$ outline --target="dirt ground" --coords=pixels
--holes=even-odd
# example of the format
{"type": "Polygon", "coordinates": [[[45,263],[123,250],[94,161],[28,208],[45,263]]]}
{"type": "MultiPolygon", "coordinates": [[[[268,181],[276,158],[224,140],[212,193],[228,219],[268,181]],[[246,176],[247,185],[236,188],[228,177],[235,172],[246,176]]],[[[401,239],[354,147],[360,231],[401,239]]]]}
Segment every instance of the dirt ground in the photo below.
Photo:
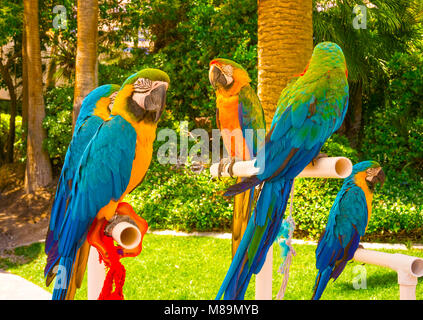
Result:
{"type": "Polygon", "coordinates": [[[45,240],[49,219],[50,212],[55,190],[56,182],[47,188],[39,190],[32,195],[25,194],[24,189],[24,176],[25,168],[23,164],[13,164],[0,167],[0,252],[6,249],[10,249],[21,246],[45,240]]]}

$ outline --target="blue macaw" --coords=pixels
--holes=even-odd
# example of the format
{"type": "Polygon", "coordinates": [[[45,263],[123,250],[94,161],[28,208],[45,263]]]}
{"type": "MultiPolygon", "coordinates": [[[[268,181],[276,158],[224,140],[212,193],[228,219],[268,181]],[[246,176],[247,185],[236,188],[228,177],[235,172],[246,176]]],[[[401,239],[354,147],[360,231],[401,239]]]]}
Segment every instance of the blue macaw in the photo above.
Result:
{"type": "Polygon", "coordinates": [[[282,92],[270,129],[267,134],[264,147],[259,150],[255,164],[262,172],[228,188],[225,196],[232,196],[258,185],[262,185],[262,189],[253,214],[250,219],[243,237],[233,260],[217,295],[216,299],[220,299],[224,293],[224,299],[243,299],[251,277],[253,273],[257,274],[261,269],[268,251],[278,234],[294,178],[311,162],[318,156],[321,148],[325,142],[340,126],[345,116],[348,105],[348,93],[347,70],[345,58],[340,47],[334,43],[328,42],[322,42],[315,47],[308,66],[302,75],[288,85],[282,92]]]}
{"type": "MultiPolygon", "coordinates": [[[[53,205],[52,216],[53,222],[46,239],[46,249],[48,256],[45,271],[49,283],[55,275],[54,266],[59,265],[60,277],[56,276],[56,283],[53,293],[53,299],[66,299],[72,298],[75,290],[75,283],[83,277],[88,254],[87,234],[94,220],[99,221],[112,219],[118,206],[126,195],[142,182],[150,164],[151,160],[157,125],[165,106],[166,94],[170,81],[168,75],[159,69],[143,69],[126,80],[116,95],[110,116],[98,126],[82,153],[73,170],[74,175],[68,178],[69,193],[64,203],[62,198],[58,197],[53,205]],[[57,214],[56,209],[65,210],[65,214],[57,214]]],[[[77,121],[75,129],[84,128],[86,124],[79,125],[77,121]]],[[[72,142],[68,152],[73,153],[72,142]]]]}
{"type": "Polygon", "coordinates": [[[383,186],[385,179],[385,175],[382,169],[378,163],[373,161],[363,161],[353,166],[353,170],[350,176],[346,178],[340,191],[339,191],[329,214],[327,225],[320,239],[316,249],[316,267],[319,271],[316,277],[313,296],[312,299],[319,300],[330,278],[336,280],[344,269],[348,261],[352,259],[358,247],[360,239],[364,234],[371,216],[372,208],[372,201],[375,184],[380,182],[383,186]]]}

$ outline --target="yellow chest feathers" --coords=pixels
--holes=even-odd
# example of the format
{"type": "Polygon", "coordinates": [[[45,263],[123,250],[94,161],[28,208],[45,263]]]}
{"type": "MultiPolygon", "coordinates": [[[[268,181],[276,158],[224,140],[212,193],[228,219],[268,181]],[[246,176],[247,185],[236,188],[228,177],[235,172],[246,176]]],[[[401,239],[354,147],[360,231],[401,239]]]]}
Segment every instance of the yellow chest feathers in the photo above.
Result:
{"type": "Polygon", "coordinates": [[[145,175],[149,167],[152,158],[153,148],[153,143],[155,139],[156,135],[156,124],[148,124],[141,122],[135,128],[137,135],[137,140],[136,144],[135,157],[133,162],[130,181],[127,188],[126,192],[130,192],[134,188],[141,182],[145,175]]]}
{"type": "Polygon", "coordinates": [[[366,199],[367,206],[368,210],[368,220],[369,222],[370,218],[372,211],[372,204],[373,194],[369,188],[368,187],[365,179],[366,177],[366,172],[359,172],[359,173],[355,175],[355,179],[354,180],[357,186],[359,186],[364,192],[366,199]]]}

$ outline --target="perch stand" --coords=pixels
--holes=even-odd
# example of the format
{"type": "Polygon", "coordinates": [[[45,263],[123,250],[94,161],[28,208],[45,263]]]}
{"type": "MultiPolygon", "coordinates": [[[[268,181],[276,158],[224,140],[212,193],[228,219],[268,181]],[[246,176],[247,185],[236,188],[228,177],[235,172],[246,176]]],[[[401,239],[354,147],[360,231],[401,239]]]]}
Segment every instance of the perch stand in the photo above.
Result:
{"type": "MultiPolygon", "coordinates": [[[[326,157],[316,160],[314,166],[310,164],[296,177],[299,178],[346,178],[352,173],[352,164],[350,160],[344,157],[326,157]]],[[[256,277],[256,287],[255,296],[256,300],[272,300],[272,277],[273,255],[273,245],[269,249],[265,262],[261,270],[256,277]]],[[[233,169],[233,175],[239,177],[248,177],[257,174],[261,169],[254,167],[255,160],[235,162],[233,169]]],[[[217,177],[218,168],[219,164],[213,164],[210,168],[210,172],[212,176],[217,177]]],[[[229,177],[228,168],[227,164],[223,169],[221,176],[224,177],[229,177]]]]}
{"type": "Polygon", "coordinates": [[[398,278],[400,300],[416,300],[416,287],[419,277],[423,276],[423,259],[411,256],[396,253],[393,254],[371,250],[366,250],[360,246],[355,253],[354,260],[358,262],[380,266],[392,269],[397,272],[398,278]]]}
{"type": "MultiPolygon", "coordinates": [[[[104,263],[100,261],[100,257],[97,249],[91,246],[88,261],[88,300],[97,300],[102,289],[106,276],[106,269],[104,263]]],[[[142,240],[142,234],[138,227],[131,223],[124,221],[112,225],[111,223],[109,232],[115,242],[124,249],[132,250],[138,247],[142,240]]]]}

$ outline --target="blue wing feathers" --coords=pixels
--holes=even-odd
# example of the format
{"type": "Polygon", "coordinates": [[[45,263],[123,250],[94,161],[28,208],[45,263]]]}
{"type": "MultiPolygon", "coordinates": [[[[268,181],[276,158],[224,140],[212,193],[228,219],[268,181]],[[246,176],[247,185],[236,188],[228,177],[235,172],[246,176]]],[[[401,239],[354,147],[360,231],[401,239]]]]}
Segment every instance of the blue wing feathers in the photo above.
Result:
{"type": "Polygon", "coordinates": [[[54,244],[58,239],[63,221],[71,190],[71,184],[80,160],[89,142],[99,127],[103,123],[103,119],[93,115],[94,110],[97,102],[100,98],[109,96],[115,90],[119,88],[113,88],[113,85],[104,85],[97,88],[85,97],[82,103],[79,115],[76,122],[75,128],[70,145],[66,154],[64,163],[59,180],[51,213],[49,228],[46,239],[45,251],[48,256],[47,263],[45,269],[45,274],[48,273],[58,260],[58,246],[54,244]]]}
{"type": "Polygon", "coordinates": [[[57,254],[63,258],[73,256],[85,240],[87,232],[92,222],[101,208],[108,204],[111,199],[118,200],[125,190],[129,182],[133,160],[135,155],[136,133],[133,127],[120,116],[115,116],[109,121],[103,123],[99,128],[87,146],[81,159],[73,181],[69,204],[63,221],[58,240],[57,254]],[[127,164],[122,166],[121,162],[127,164]]]}

